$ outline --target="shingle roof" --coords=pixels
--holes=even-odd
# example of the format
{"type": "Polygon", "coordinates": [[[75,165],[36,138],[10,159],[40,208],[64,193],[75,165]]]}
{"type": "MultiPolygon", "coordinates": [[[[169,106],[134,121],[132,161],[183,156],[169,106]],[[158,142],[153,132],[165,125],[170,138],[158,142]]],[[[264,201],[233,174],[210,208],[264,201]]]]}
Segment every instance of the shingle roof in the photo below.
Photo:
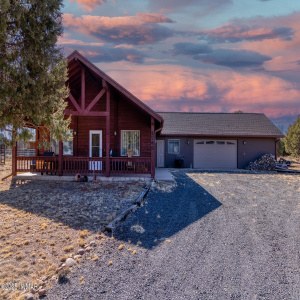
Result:
{"type": "Polygon", "coordinates": [[[164,125],[161,134],[164,135],[200,135],[209,136],[207,135],[216,136],[231,136],[274,137],[285,137],[282,133],[264,114],[258,113],[198,113],[176,112],[158,112],[164,120],[164,125]]]}

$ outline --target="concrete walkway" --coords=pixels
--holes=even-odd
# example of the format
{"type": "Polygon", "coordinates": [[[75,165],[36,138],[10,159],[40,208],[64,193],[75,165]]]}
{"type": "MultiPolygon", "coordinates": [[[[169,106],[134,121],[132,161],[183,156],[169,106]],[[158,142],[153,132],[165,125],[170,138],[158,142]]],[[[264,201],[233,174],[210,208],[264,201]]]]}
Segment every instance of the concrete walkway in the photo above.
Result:
{"type": "Polygon", "coordinates": [[[155,180],[164,181],[175,181],[173,177],[167,168],[156,168],[155,171],[155,180]]]}

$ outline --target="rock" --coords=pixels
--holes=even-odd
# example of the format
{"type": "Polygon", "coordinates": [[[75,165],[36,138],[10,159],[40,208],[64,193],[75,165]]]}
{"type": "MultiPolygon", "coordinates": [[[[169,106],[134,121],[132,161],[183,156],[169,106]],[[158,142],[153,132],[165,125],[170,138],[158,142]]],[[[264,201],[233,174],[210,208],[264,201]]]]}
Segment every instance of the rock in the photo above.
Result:
{"type": "Polygon", "coordinates": [[[31,293],[27,293],[24,295],[24,299],[27,300],[33,300],[34,299],[34,295],[31,293]]]}
{"type": "Polygon", "coordinates": [[[82,255],[75,255],[74,258],[75,260],[78,259],[82,258],[82,255]]]}
{"type": "Polygon", "coordinates": [[[36,289],[32,288],[30,289],[30,293],[34,294],[38,291],[36,289]]]}
{"type": "Polygon", "coordinates": [[[96,242],[95,241],[91,241],[90,244],[90,246],[96,246],[96,242]]]}
{"type": "Polygon", "coordinates": [[[83,255],[85,252],[85,250],[81,248],[81,249],[78,250],[78,254],[81,255],[83,255]]]}
{"type": "Polygon", "coordinates": [[[44,289],[40,289],[39,291],[38,289],[38,293],[39,297],[44,296],[46,294],[46,290],[44,289]]]}
{"type": "Polygon", "coordinates": [[[89,252],[93,249],[89,246],[85,248],[86,253],[87,252],[89,252]]]}
{"type": "Polygon", "coordinates": [[[50,275],[48,275],[43,277],[42,276],[42,281],[45,281],[49,279],[50,277],[50,275]]]}
{"type": "Polygon", "coordinates": [[[75,265],[76,265],[76,261],[72,258],[68,258],[66,261],[66,265],[69,267],[71,267],[75,265]]]}
{"type": "Polygon", "coordinates": [[[64,267],[60,267],[56,269],[56,273],[59,273],[63,268],[64,267]]]}

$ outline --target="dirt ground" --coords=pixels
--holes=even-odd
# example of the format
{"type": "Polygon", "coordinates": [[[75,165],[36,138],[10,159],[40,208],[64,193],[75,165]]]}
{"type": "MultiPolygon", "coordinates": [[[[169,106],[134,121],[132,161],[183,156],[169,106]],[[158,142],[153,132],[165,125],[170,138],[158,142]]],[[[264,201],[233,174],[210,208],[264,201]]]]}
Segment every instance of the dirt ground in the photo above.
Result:
{"type": "Polygon", "coordinates": [[[300,172],[300,157],[296,158],[298,157],[287,156],[282,157],[285,159],[286,159],[286,160],[291,162],[291,166],[289,166],[289,169],[295,170],[299,170],[300,172]]]}
{"type": "MultiPolygon", "coordinates": [[[[80,265],[81,260],[86,260],[93,264],[98,263],[98,257],[94,251],[95,248],[104,247],[108,239],[101,233],[109,222],[124,209],[131,205],[144,189],[146,182],[142,181],[115,182],[85,183],[46,181],[17,180],[10,177],[4,181],[0,180],[0,272],[0,299],[24,299],[24,293],[28,292],[31,286],[36,287],[35,285],[43,287],[48,291],[52,284],[62,278],[67,269],[59,270],[60,265],[65,262],[68,257],[77,255],[79,249],[92,245],[90,250],[85,252],[82,258],[76,258],[77,264],[73,269],[80,265]]],[[[7,160],[7,165],[1,166],[0,179],[11,173],[11,163],[7,160]]],[[[36,292],[35,297],[39,298],[36,292]]]]}

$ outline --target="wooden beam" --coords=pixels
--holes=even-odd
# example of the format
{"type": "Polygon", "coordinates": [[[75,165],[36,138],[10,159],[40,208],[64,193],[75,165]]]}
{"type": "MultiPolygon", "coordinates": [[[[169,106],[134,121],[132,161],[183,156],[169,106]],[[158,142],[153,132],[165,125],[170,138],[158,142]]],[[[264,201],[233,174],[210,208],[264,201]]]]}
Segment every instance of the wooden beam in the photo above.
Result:
{"type": "Polygon", "coordinates": [[[155,122],[153,116],[151,116],[151,178],[154,178],[155,176],[155,122]]]}
{"type": "Polygon", "coordinates": [[[61,141],[59,141],[59,153],[58,168],[59,176],[62,176],[63,174],[63,142],[61,141]]]}
{"type": "Polygon", "coordinates": [[[71,93],[70,91],[69,93],[69,98],[72,103],[76,109],[77,111],[81,111],[81,109],[75,99],[71,93]]]}
{"type": "Polygon", "coordinates": [[[94,116],[105,117],[109,114],[105,111],[81,111],[69,110],[68,109],[64,110],[64,112],[65,115],[82,116],[94,116]]]}
{"type": "Polygon", "coordinates": [[[81,109],[84,110],[85,110],[85,70],[83,67],[81,70],[81,109]]]}
{"type": "MultiPolygon", "coordinates": [[[[110,163],[109,159],[110,151],[110,93],[109,89],[107,89],[106,96],[106,110],[107,114],[106,119],[106,177],[109,177],[110,173],[110,163]]],[[[107,88],[107,84],[106,87],[104,88],[107,88]]]]}
{"type": "Polygon", "coordinates": [[[17,142],[12,148],[12,176],[16,176],[17,174],[17,142]]]}
{"type": "Polygon", "coordinates": [[[90,111],[99,100],[104,94],[107,90],[107,88],[103,88],[96,96],[88,106],[85,111],[90,111]]]}

